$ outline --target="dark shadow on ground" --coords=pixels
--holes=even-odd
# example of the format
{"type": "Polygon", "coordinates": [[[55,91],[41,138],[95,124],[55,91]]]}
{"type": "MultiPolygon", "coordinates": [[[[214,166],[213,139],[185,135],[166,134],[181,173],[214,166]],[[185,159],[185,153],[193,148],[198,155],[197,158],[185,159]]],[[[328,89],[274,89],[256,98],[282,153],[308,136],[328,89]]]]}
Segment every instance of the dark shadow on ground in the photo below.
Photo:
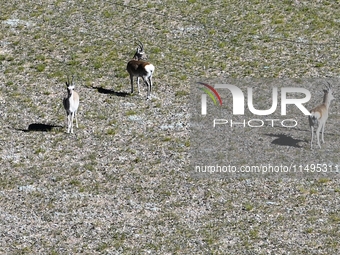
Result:
{"type": "Polygon", "coordinates": [[[92,87],[92,88],[97,90],[99,93],[104,94],[109,94],[114,95],[120,97],[125,97],[130,95],[130,93],[124,92],[120,92],[108,89],[97,87],[92,87]]]}
{"type": "Polygon", "coordinates": [[[303,147],[298,144],[300,142],[306,142],[308,141],[297,139],[295,139],[290,136],[283,134],[264,134],[267,136],[274,137],[278,137],[271,142],[271,143],[276,145],[285,146],[289,146],[297,148],[301,148],[303,147]]]}
{"type": "Polygon", "coordinates": [[[39,123],[33,123],[28,126],[28,129],[15,129],[17,130],[25,132],[46,132],[50,131],[54,128],[62,128],[62,126],[56,125],[45,124],[39,123]]]}

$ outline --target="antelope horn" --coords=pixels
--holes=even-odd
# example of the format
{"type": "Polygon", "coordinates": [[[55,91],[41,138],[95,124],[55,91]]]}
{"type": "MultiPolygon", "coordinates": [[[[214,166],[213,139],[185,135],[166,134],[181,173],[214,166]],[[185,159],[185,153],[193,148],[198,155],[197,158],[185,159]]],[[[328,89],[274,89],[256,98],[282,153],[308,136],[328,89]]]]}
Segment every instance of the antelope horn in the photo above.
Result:
{"type": "Polygon", "coordinates": [[[142,52],[144,48],[144,47],[141,41],[137,39],[138,43],[137,43],[141,50],[142,52]]]}
{"type": "Polygon", "coordinates": [[[327,81],[326,81],[328,85],[329,86],[326,85],[327,90],[331,89],[332,88],[331,84],[327,81]]]}

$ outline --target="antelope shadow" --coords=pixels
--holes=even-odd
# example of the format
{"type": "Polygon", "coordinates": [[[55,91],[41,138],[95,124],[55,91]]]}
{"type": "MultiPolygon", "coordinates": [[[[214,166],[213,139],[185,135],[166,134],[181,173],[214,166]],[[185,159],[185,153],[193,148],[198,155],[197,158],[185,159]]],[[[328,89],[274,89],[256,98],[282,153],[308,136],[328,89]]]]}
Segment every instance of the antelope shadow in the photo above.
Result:
{"type": "Polygon", "coordinates": [[[290,136],[283,134],[264,134],[267,136],[274,137],[278,137],[275,139],[270,143],[277,145],[284,146],[288,146],[297,148],[301,148],[304,146],[301,146],[297,143],[304,142],[308,142],[305,140],[295,139],[290,136]]]}
{"type": "Polygon", "coordinates": [[[92,89],[96,89],[99,93],[104,94],[109,94],[114,95],[120,97],[125,97],[130,95],[130,93],[124,92],[120,92],[112,90],[99,87],[92,87],[92,89]]]}
{"type": "Polygon", "coordinates": [[[15,129],[17,130],[25,132],[46,132],[50,131],[54,128],[62,128],[62,126],[58,125],[45,124],[41,123],[32,123],[31,125],[30,123],[27,129],[15,129]]]}

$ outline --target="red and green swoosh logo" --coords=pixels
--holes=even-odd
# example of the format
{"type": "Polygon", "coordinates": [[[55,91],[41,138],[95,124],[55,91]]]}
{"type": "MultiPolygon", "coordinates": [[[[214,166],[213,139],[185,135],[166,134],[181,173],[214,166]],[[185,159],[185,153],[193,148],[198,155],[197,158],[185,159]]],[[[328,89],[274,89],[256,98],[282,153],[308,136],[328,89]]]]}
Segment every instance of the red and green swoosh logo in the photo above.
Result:
{"type": "Polygon", "coordinates": [[[214,105],[217,105],[216,97],[218,100],[221,107],[222,105],[222,101],[220,95],[218,93],[212,86],[202,82],[198,82],[198,84],[204,85],[206,87],[200,88],[200,89],[206,93],[211,98],[214,103],[214,105]],[[216,98],[214,96],[215,94],[216,98]]]}

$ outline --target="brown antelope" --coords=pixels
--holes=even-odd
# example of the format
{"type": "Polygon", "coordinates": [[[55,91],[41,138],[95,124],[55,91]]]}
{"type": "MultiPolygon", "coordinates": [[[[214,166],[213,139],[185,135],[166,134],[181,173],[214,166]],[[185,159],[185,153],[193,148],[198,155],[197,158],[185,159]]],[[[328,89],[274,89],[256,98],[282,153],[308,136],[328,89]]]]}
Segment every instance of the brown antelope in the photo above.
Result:
{"type": "Polygon", "coordinates": [[[151,95],[152,87],[152,76],[154,72],[155,68],[151,63],[145,61],[147,58],[145,53],[144,50],[143,44],[139,41],[138,40],[139,43],[135,54],[132,60],[130,60],[127,64],[127,72],[129,73],[131,85],[131,93],[133,93],[133,77],[137,77],[137,81],[138,93],[140,93],[139,81],[139,77],[141,77],[146,85],[148,90],[147,93],[147,99],[150,99],[151,95]]]}
{"type": "Polygon", "coordinates": [[[314,131],[314,127],[318,126],[317,127],[316,133],[317,137],[317,141],[319,148],[321,148],[319,138],[319,133],[322,128],[322,141],[324,144],[324,134],[325,124],[328,118],[329,107],[331,102],[331,100],[335,99],[332,93],[333,93],[332,89],[329,83],[328,82],[328,86],[323,90],[324,94],[323,100],[322,104],[319,105],[310,111],[309,120],[309,124],[311,128],[312,137],[311,140],[311,148],[312,150],[314,131]]]}
{"type": "Polygon", "coordinates": [[[73,133],[73,119],[75,118],[76,123],[76,127],[78,128],[78,124],[77,117],[76,115],[79,104],[79,97],[78,93],[74,91],[73,77],[72,75],[72,80],[70,84],[69,78],[68,76],[68,81],[66,82],[67,92],[67,97],[63,99],[63,104],[67,114],[67,120],[68,126],[67,133],[73,133]]]}

